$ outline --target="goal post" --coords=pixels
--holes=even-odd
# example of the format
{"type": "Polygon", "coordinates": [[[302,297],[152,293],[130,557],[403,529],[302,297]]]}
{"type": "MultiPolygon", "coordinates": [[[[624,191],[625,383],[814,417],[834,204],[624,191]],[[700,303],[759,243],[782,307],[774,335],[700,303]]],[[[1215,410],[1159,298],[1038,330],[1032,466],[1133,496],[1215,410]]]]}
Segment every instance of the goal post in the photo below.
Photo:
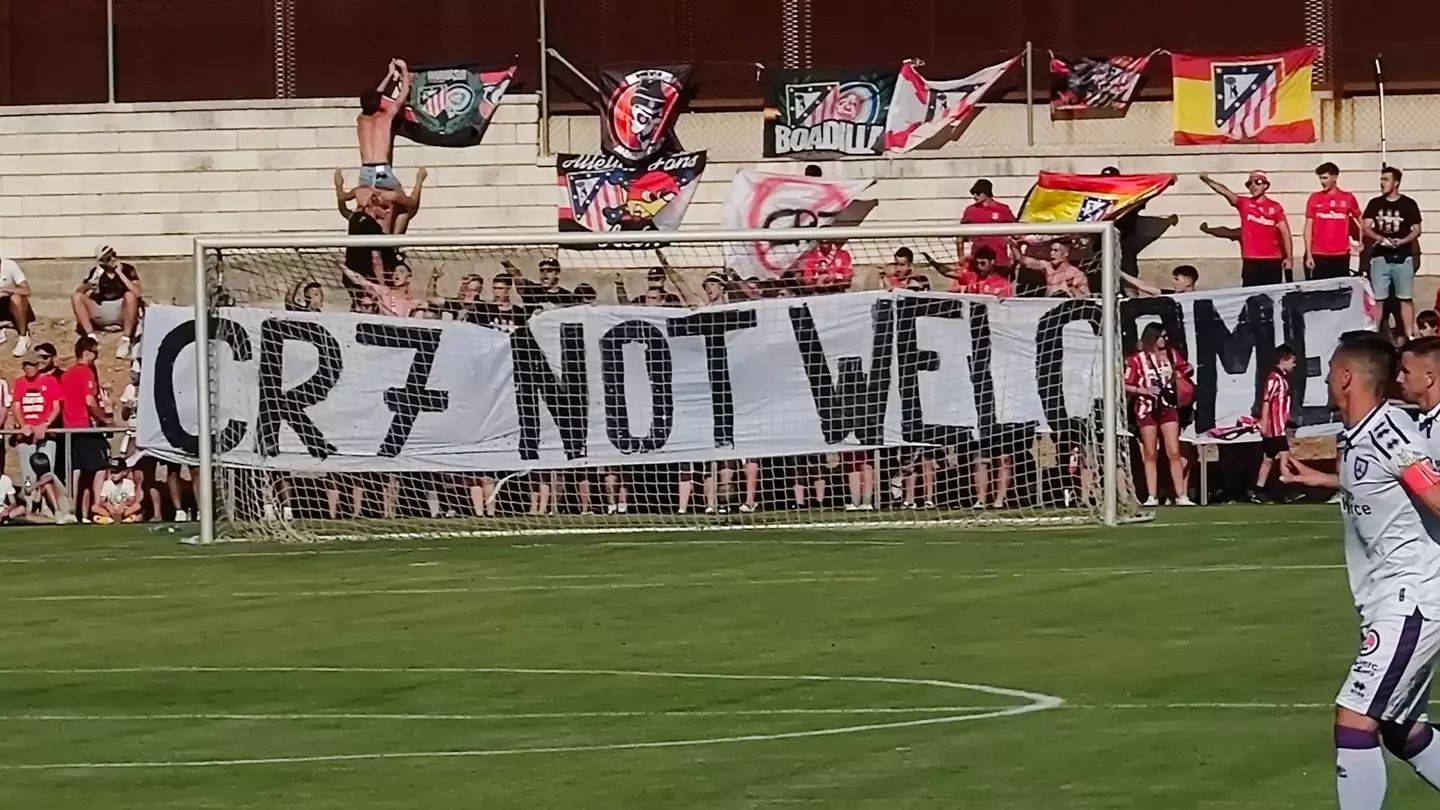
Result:
{"type": "Polygon", "coordinates": [[[456,235],[199,237],[194,243],[195,306],[148,313],[142,376],[153,377],[160,345],[163,395],[183,428],[140,430],[157,456],[194,463],[200,541],[375,536],[409,537],[798,527],[1119,522],[1142,517],[1130,479],[1122,401],[1117,232],[1110,222],[613,233],[492,232],[456,235]],[[1099,275],[1099,294],[1085,301],[949,294],[963,241],[986,237],[1064,239],[1085,247],[1084,268],[1099,275]],[[345,272],[368,257],[382,282],[407,285],[415,328],[374,309],[407,305],[345,272]],[[852,277],[819,296],[789,277],[808,265],[825,279],[837,250],[846,254],[852,277]],[[639,311],[646,296],[688,299],[689,310],[639,311]],[[895,266],[904,247],[931,290],[921,290],[895,266]],[[536,276],[558,260],[563,299],[536,276]],[[188,351],[169,336],[177,330],[210,337],[188,351]],[[193,446],[178,447],[168,438],[193,431],[193,446]],[[575,295],[580,285],[600,293],[588,302],[575,295]]]}

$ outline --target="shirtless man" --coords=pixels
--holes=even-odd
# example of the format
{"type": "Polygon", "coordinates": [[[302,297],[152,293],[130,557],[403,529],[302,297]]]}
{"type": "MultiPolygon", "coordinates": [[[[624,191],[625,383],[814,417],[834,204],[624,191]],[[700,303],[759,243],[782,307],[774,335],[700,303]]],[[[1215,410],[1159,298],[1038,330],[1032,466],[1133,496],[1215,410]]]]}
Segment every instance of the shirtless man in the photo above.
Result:
{"type": "Polygon", "coordinates": [[[1060,297],[1085,298],[1089,296],[1088,281],[1083,271],[1076,267],[1070,262],[1071,246],[1068,242],[1057,240],[1050,244],[1048,260],[1034,258],[1027,256],[1017,242],[1012,241],[1011,248],[1015,263],[1026,268],[1043,272],[1045,280],[1045,293],[1047,297],[1060,297]]]}
{"type": "Polygon", "coordinates": [[[359,182],[361,186],[402,191],[390,165],[394,139],[393,130],[394,119],[403,106],[409,92],[413,77],[404,60],[392,59],[387,75],[377,88],[362,93],[360,97],[361,114],[356,119],[357,136],[362,165],[359,182]],[[393,80],[398,81],[396,100],[386,105],[384,90],[393,80]]]}

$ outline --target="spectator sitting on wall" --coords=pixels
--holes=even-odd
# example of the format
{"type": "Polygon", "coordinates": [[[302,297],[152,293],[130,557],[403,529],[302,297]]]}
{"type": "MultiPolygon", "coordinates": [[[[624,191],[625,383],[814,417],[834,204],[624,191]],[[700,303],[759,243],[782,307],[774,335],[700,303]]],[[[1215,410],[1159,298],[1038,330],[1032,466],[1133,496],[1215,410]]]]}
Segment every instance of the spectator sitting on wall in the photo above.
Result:
{"type": "Polygon", "coordinates": [[[1276,201],[1268,197],[1270,184],[1264,171],[1252,171],[1248,177],[1245,185],[1251,196],[1242,198],[1204,172],[1199,179],[1239,211],[1241,219],[1240,240],[1242,263],[1242,287],[1278,284],[1290,281],[1293,264],[1293,239],[1283,207],[1276,201]]]}
{"type": "Polygon", "coordinates": [[[32,311],[29,302],[31,290],[25,275],[18,263],[11,259],[0,256],[0,299],[4,300],[10,316],[15,325],[18,336],[17,342],[12,351],[12,356],[22,357],[30,350],[29,327],[33,319],[32,311]]]}
{"type": "Polygon", "coordinates": [[[370,217],[380,224],[383,234],[404,234],[420,209],[423,186],[429,171],[423,167],[418,170],[411,192],[407,195],[396,179],[396,188],[377,189],[363,184],[346,191],[343,171],[337,168],[333,174],[338,212],[349,222],[353,222],[356,215],[362,213],[370,217]],[[353,211],[348,204],[352,199],[357,204],[353,211]]]}
{"type": "Polygon", "coordinates": [[[1013,258],[1019,266],[1044,273],[1045,282],[1044,287],[1046,297],[1057,297],[1085,298],[1089,296],[1089,287],[1088,280],[1084,272],[1070,262],[1072,247],[1068,241],[1058,239],[1050,243],[1048,260],[1030,257],[1021,252],[1018,240],[1012,240],[1010,244],[1013,258]]]}
{"type": "Polygon", "coordinates": [[[389,66],[389,72],[376,89],[364,91],[360,97],[361,114],[356,119],[357,137],[361,160],[360,185],[400,191],[398,179],[394,176],[391,164],[394,138],[394,119],[408,95],[413,78],[404,60],[392,59],[389,66]],[[398,83],[396,102],[385,104],[384,89],[393,81],[398,83]]]}
{"type": "MultiPolygon", "coordinates": [[[[972,185],[971,192],[973,203],[963,210],[961,224],[997,224],[1014,223],[1016,219],[1012,209],[1006,204],[994,198],[992,181],[980,178],[972,185]]],[[[957,239],[957,255],[973,257],[980,248],[989,247],[996,259],[997,266],[1003,270],[1011,265],[1007,238],[1003,236],[979,236],[968,240],[970,246],[967,252],[964,238],[957,239]]]]}
{"type": "Polygon", "coordinates": [[[95,250],[96,264],[88,272],[84,280],[71,296],[72,308],[76,319],[78,332],[98,342],[97,328],[121,327],[122,335],[116,350],[116,357],[122,359],[128,358],[143,302],[139,275],[133,265],[119,261],[116,252],[111,246],[101,244],[95,250]]]}

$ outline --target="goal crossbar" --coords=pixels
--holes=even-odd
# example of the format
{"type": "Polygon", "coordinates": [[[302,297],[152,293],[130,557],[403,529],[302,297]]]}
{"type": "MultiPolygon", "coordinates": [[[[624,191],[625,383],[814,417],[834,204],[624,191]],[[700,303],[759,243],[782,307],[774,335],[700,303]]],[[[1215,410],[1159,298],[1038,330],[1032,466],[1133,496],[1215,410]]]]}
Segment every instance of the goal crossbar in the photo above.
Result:
{"type": "MultiPolygon", "coordinates": [[[[1102,396],[1101,464],[1103,472],[1100,520],[1111,527],[1122,522],[1118,513],[1119,437],[1120,432],[1118,319],[1119,283],[1119,237],[1113,222],[1011,223],[987,225],[932,224],[745,230],[704,230],[582,233],[518,231],[358,236],[322,234],[198,235],[193,241],[194,323],[197,336],[210,333],[211,288],[207,256],[227,250],[287,250],[363,248],[539,248],[576,249],[608,247],[617,250],[737,242],[791,243],[889,239],[954,239],[982,237],[1085,236],[1098,237],[1101,276],[1102,396]]],[[[194,481],[201,543],[215,539],[215,501],[214,404],[210,400],[212,369],[208,359],[201,359],[196,365],[199,476],[194,481]]]]}

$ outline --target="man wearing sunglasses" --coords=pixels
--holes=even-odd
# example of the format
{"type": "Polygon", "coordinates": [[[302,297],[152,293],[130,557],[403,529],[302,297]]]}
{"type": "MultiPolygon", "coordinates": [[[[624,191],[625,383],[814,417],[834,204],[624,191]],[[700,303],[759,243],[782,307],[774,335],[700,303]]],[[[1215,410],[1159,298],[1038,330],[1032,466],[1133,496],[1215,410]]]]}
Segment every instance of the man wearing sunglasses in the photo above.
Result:
{"type": "Polygon", "coordinates": [[[1224,185],[1203,172],[1199,179],[1239,211],[1241,220],[1240,239],[1242,258],[1242,286],[1247,287],[1278,284],[1290,281],[1293,264],[1293,238],[1284,210],[1279,203],[1268,196],[1270,184],[1264,171],[1252,171],[1245,184],[1249,197],[1241,197],[1224,185]]]}

